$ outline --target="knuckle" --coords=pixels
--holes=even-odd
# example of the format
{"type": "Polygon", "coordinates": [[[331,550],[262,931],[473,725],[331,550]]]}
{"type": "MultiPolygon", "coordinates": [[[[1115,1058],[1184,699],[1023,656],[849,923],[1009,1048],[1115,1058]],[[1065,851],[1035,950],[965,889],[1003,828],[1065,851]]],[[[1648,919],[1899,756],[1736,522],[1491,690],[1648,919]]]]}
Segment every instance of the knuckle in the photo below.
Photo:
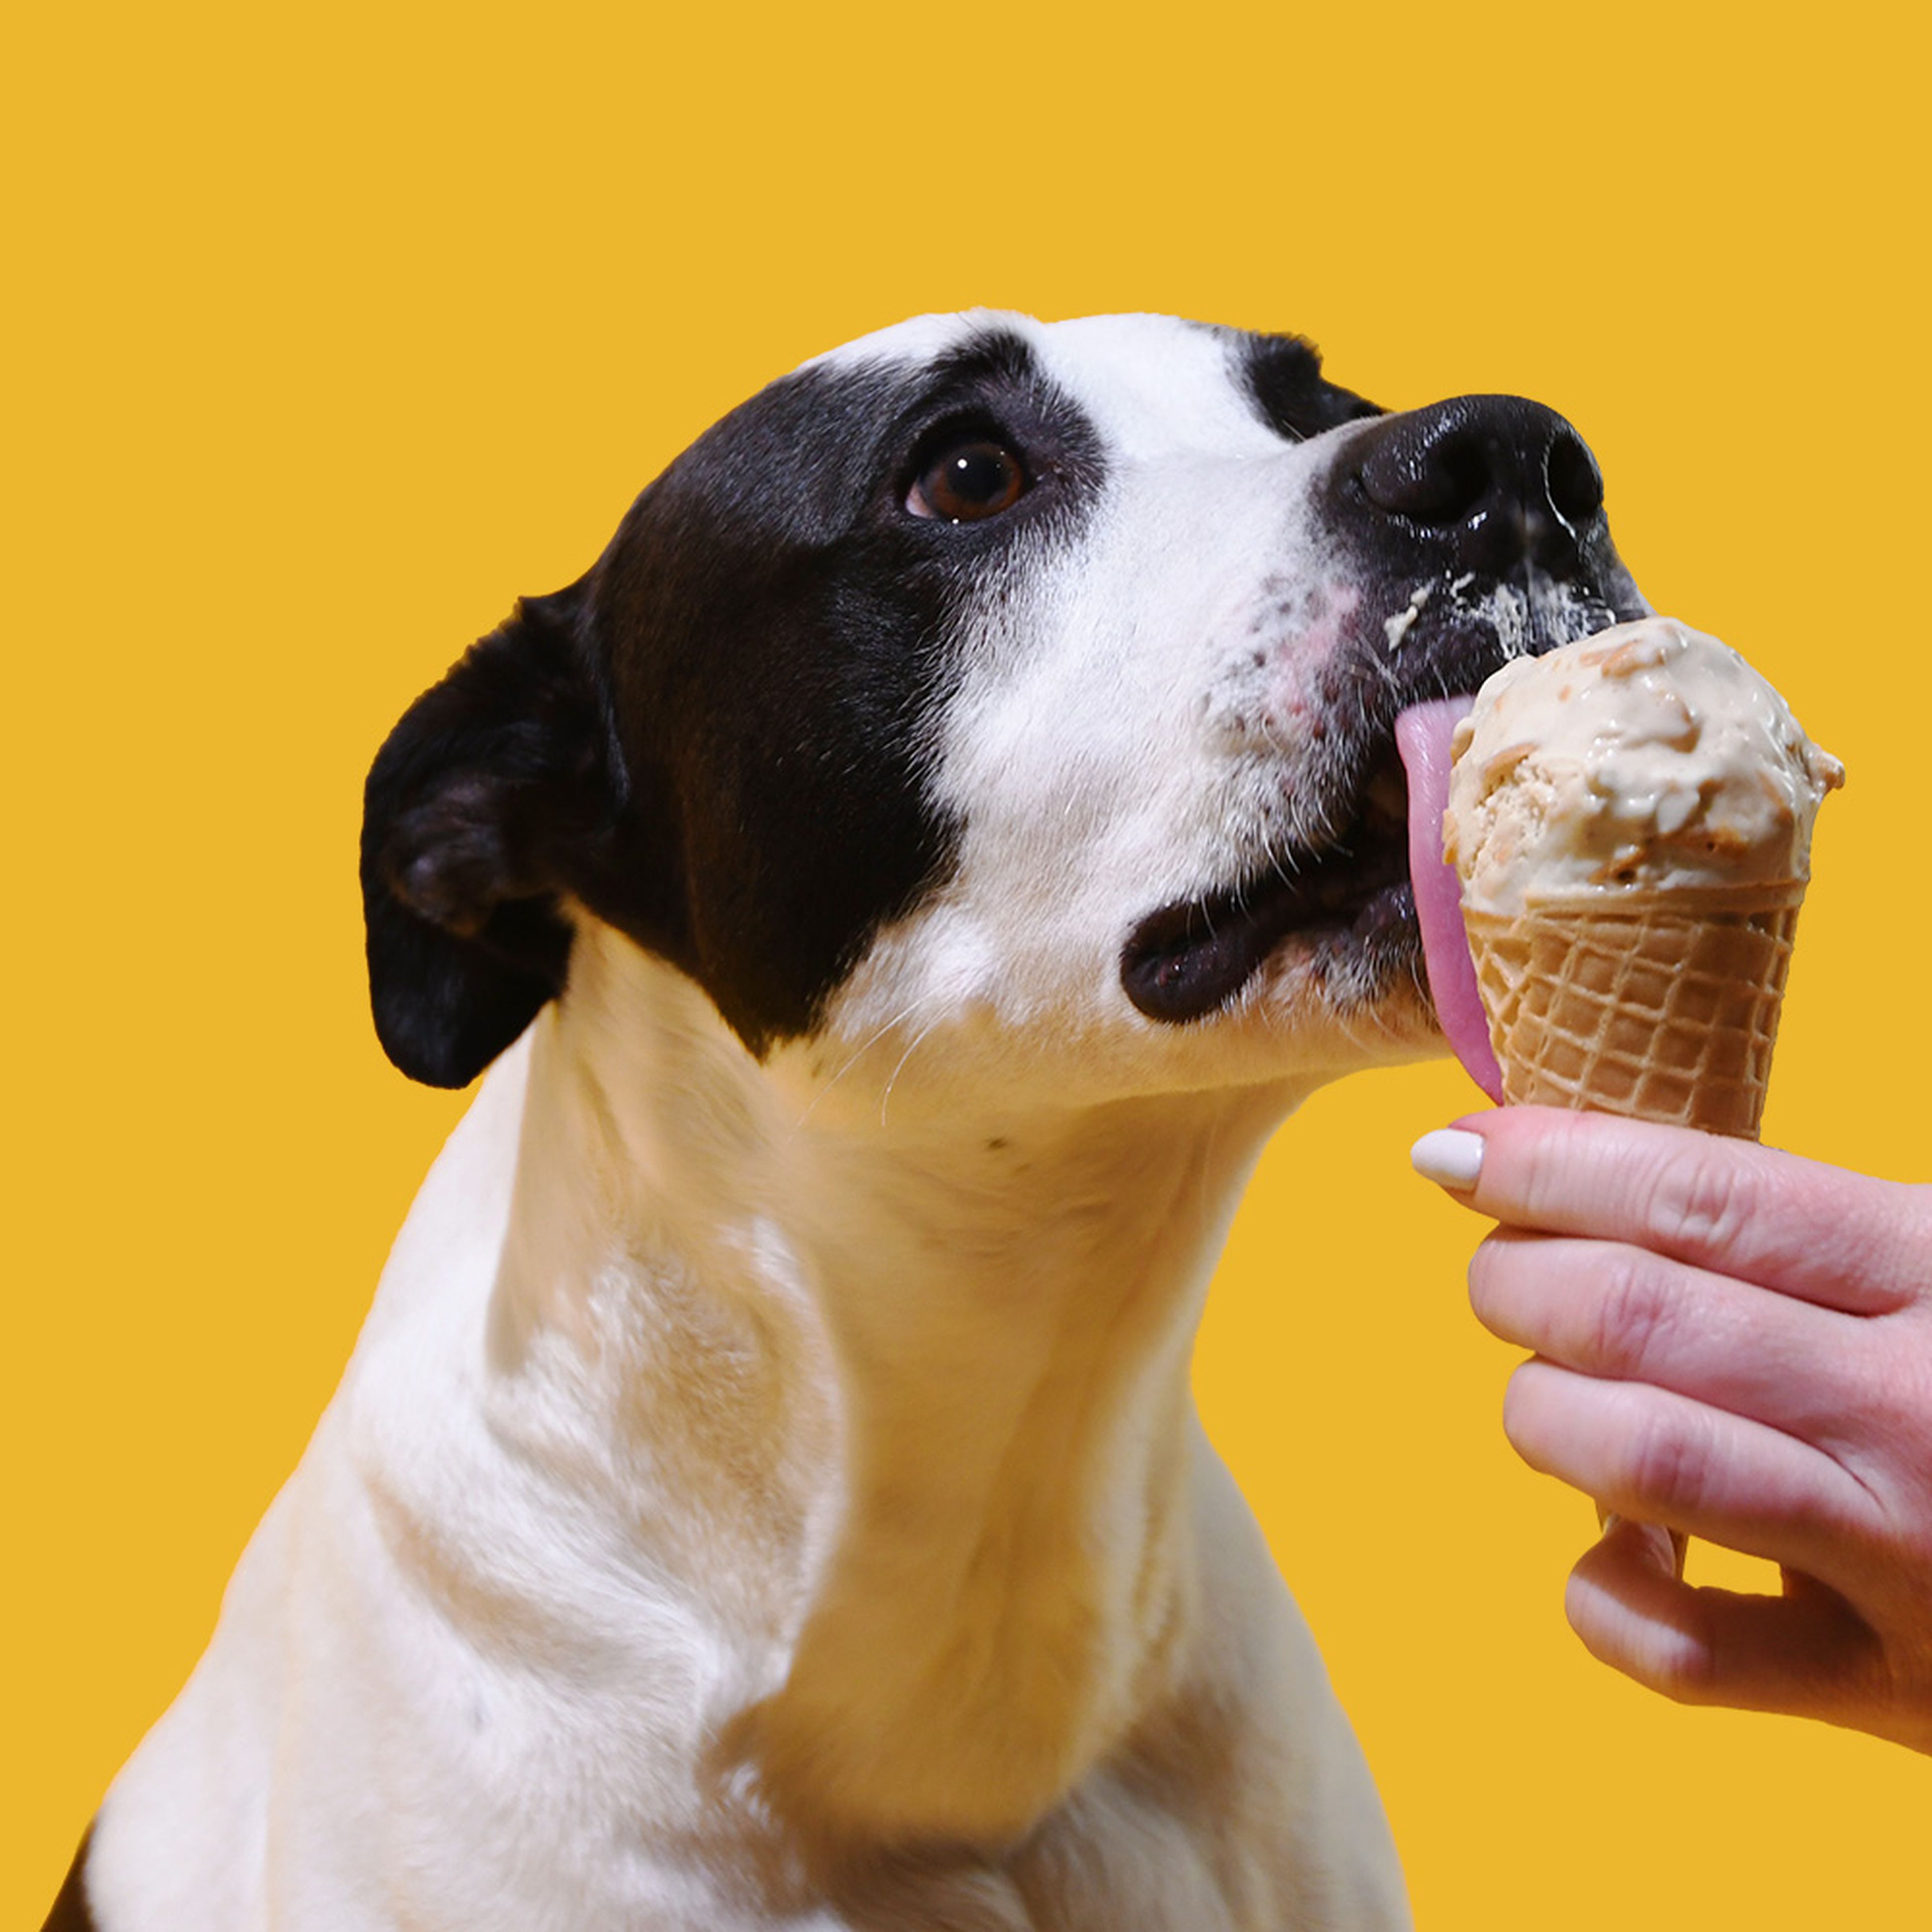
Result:
{"type": "Polygon", "coordinates": [[[1666,1161],[1657,1169],[1641,1208],[1642,1224],[1652,1241],[1670,1251],[1695,1254],[1724,1253],[1736,1242],[1750,1217],[1747,1190],[1740,1168],[1715,1150],[1700,1150],[1692,1156],[1666,1161]]]}
{"type": "Polygon", "coordinates": [[[1708,1432],[1697,1424],[1694,1413],[1675,1410],[1645,1415],[1635,1429],[1625,1450],[1624,1488],[1639,1512],[1656,1512],[1671,1520],[1699,1512],[1709,1490],[1712,1472],[1712,1444],[1708,1432]]]}
{"type": "Polygon", "coordinates": [[[1603,1277],[1590,1339],[1593,1362],[1605,1372],[1624,1376],[1639,1375],[1655,1359],[1676,1318],[1676,1299],[1663,1270],[1642,1250],[1620,1247],[1610,1250],[1601,1264],[1603,1277]]]}

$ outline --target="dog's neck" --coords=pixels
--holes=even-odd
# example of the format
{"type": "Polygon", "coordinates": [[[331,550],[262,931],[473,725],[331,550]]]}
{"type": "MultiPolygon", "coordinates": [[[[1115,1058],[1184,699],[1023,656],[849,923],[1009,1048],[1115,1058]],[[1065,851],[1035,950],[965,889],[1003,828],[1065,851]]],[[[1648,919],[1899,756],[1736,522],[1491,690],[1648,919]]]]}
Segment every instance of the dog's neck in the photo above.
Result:
{"type": "Polygon", "coordinates": [[[1281,1088],[1127,1101],[1078,1111],[1018,1102],[894,1111],[854,1084],[815,1099],[743,1052],[690,985],[594,926],[580,938],[569,995],[536,1030],[509,1233],[493,1308],[490,1342],[508,1431],[554,1402],[528,1396],[532,1379],[583,1408],[578,1426],[605,1438],[596,1479],[641,1526],[650,1551],[752,1661],[714,1703],[718,1768],[748,1768],[766,1804],[810,1831],[850,1844],[998,1840],[1022,1832],[1125,1734],[1184,1666],[1197,1582],[1190,1502],[1198,1445],[1187,1376],[1202,1297],[1241,1186],[1270,1126],[1298,1096],[1281,1088]]]}

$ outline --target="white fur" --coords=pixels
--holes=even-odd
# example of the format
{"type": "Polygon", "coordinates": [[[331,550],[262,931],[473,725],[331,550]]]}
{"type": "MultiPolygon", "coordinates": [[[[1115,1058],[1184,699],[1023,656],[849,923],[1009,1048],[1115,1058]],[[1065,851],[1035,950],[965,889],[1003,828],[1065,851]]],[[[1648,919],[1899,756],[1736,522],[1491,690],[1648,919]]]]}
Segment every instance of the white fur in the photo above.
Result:
{"type": "MultiPolygon", "coordinates": [[[[1408,1921],[1382,1814],[1311,1642],[1191,1406],[1186,1370],[1202,1298],[1239,1192],[1269,1132],[1312,1085],[1348,1066],[1432,1050],[1427,1012],[1412,992],[1372,1012],[1342,1008],[1292,940],[1228,1014],[1186,1028],[1142,1018],[1119,987],[1121,935],[1156,905],[1224,884],[1294,832],[1310,691],[1351,585],[1316,544],[1306,506],[1332,450],[1285,446],[1236,392],[1222,340],[1155,317],[1020,326],[1099,427],[1110,466],[1106,500],[1072,556],[1022,581],[974,634],[963,686],[935,728],[940,782],[966,826],[957,871],[935,899],[881,934],[811,1037],[754,1062],[694,986],[586,915],[566,994],[490,1072],[405,1224],[342,1388],[237,1570],[212,1648],[103,1808],[89,1881],[104,1932],[578,1932],[961,1927],[1378,1932],[1408,1921]]],[[[970,322],[928,317],[839,353],[904,361],[944,348],[970,322]]]]}

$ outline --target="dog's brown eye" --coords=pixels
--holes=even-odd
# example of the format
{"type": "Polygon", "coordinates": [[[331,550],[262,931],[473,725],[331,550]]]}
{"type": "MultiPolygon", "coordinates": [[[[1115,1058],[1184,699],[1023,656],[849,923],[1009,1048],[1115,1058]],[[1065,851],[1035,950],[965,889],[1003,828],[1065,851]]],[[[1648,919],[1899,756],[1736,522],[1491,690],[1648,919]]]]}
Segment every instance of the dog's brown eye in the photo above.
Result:
{"type": "Polygon", "coordinates": [[[907,508],[914,515],[956,523],[985,519],[1009,509],[1025,491],[1028,480],[1020,461],[1011,452],[989,439],[977,438],[950,445],[920,473],[908,495],[907,508]]]}

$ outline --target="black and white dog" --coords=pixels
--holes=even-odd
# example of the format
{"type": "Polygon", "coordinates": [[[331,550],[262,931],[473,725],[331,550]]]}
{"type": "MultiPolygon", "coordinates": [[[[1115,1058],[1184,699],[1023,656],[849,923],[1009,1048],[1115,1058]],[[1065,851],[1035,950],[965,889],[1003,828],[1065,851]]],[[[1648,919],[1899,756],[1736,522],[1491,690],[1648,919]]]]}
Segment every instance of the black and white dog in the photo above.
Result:
{"type": "Polygon", "coordinates": [[[1643,608],[1610,542],[1594,463],[1564,421],[1520,399],[1473,396],[1393,416],[1329,383],[1305,344],[1140,316],[1063,322],[986,314],[913,321],[807,365],[724,419],[647,490],[580,581],[520,607],[407,712],[370,774],[362,862],[376,1024],[404,1072],[454,1086],[496,1063],[406,1223],[341,1390],[238,1567],[208,1655],[108,1796],[55,1922],[118,1932],[886,1932],[886,1928],[1385,1928],[1408,1923],[1399,1869],[1376,1797],[1312,1645],[1190,1402],[1188,1358],[1202,1294],[1237,1196],[1269,1132],[1316,1085],[1355,1067],[1437,1051],[1407,884],[1396,712],[1643,608]]]}

